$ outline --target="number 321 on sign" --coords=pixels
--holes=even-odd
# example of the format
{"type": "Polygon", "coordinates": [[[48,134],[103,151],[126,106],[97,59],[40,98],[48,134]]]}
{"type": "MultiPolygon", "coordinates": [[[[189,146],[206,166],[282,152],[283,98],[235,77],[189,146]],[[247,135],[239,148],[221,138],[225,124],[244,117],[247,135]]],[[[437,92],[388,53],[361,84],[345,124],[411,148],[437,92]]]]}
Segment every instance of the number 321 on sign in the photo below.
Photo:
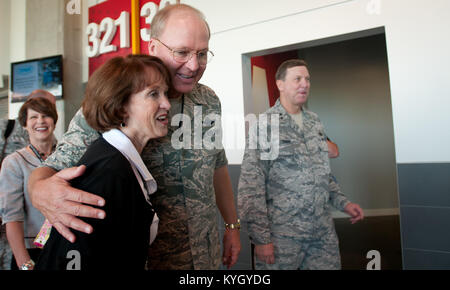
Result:
{"type": "MultiPolygon", "coordinates": [[[[117,19],[106,17],[101,20],[100,24],[90,22],[86,29],[86,33],[88,37],[88,45],[86,48],[86,53],[89,59],[108,53],[118,51],[118,46],[112,43],[119,29],[120,34],[120,39],[119,48],[130,48],[130,41],[131,37],[130,32],[130,12],[122,11],[117,19]]],[[[146,42],[150,41],[150,24],[158,10],[169,4],[174,4],[179,3],[179,0],[161,0],[159,5],[154,2],[146,2],[140,9],[140,23],[144,22],[143,26],[140,30],[140,40],[146,42]]]]}

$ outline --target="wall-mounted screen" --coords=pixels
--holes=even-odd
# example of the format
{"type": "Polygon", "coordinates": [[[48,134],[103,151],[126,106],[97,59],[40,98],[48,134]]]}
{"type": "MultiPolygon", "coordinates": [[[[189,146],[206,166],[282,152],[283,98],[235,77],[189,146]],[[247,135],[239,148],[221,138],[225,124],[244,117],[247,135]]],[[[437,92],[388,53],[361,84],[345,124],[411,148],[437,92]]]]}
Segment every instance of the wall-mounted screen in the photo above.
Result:
{"type": "Polygon", "coordinates": [[[38,59],[28,60],[20,62],[11,63],[11,80],[12,102],[24,102],[29,94],[36,89],[41,89],[46,90],[53,94],[57,99],[61,99],[63,96],[63,68],[62,55],[57,55],[38,59]]]}

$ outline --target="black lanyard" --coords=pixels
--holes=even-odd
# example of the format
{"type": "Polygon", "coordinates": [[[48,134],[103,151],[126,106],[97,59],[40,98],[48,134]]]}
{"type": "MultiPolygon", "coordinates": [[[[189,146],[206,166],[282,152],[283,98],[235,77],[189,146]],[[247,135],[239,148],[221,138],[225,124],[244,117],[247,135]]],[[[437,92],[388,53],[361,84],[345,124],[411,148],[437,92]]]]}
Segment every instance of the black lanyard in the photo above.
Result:
{"type": "Polygon", "coordinates": [[[41,163],[44,163],[44,161],[42,157],[36,148],[31,144],[30,143],[30,147],[31,149],[39,160],[40,160],[41,163]]]}
{"type": "Polygon", "coordinates": [[[179,127],[182,127],[183,123],[184,106],[185,99],[185,95],[183,93],[182,97],[181,112],[182,118],[180,122],[179,123],[179,127]]]}

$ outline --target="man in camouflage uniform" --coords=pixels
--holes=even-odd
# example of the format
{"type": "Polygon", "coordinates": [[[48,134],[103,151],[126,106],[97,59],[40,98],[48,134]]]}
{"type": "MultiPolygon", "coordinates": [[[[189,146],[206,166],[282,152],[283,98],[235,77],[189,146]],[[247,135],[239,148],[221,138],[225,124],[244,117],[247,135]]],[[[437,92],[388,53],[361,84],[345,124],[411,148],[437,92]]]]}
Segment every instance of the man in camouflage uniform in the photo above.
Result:
{"type": "MultiPolygon", "coordinates": [[[[7,145],[4,153],[3,158],[19,149],[23,148],[29,144],[29,139],[27,131],[22,127],[17,119],[15,119],[15,123],[10,135],[7,140],[7,145]]],[[[3,146],[5,141],[4,136],[7,126],[9,120],[3,118],[0,122],[0,150],[3,146]]]]}
{"type": "MultiPolygon", "coordinates": [[[[305,62],[300,60],[289,60],[280,65],[276,74],[277,85],[280,92],[280,99],[265,114],[279,119],[279,126],[268,124],[268,133],[278,129],[279,135],[272,139],[272,146],[266,149],[251,148],[248,140],[242,165],[238,191],[238,205],[240,217],[247,225],[250,238],[255,247],[256,269],[340,269],[340,258],[338,242],[330,210],[330,205],[351,215],[353,223],[363,218],[363,212],[357,204],[350,203],[340,191],[339,187],[331,173],[328,155],[328,149],[323,126],[316,114],[303,108],[309,94],[310,76],[305,62]],[[272,148],[278,145],[278,151],[272,148]]],[[[249,141],[253,138],[256,130],[250,130],[249,141]]]]}
{"type": "MultiPolygon", "coordinates": [[[[149,251],[148,269],[218,269],[220,264],[220,244],[216,216],[218,207],[226,223],[233,224],[238,222],[230,180],[227,168],[227,160],[223,149],[203,149],[193,146],[176,150],[173,146],[172,135],[178,130],[189,129],[183,139],[189,138],[193,145],[196,140],[190,129],[199,129],[202,138],[211,130],[215,130],[221,124],[209,125],[201,119],[198,127],[198,116],[194,116],[195,106],[202,111],[203,116],[210,114],[221,114],[220,100],[211,89],[198,83],[206,67],[210,34],[208,26],[201,13],[189,6],[180,4],[168,6],[158,12],[152,23],[152,38],[149,44],[149,53],[162,59],[171,73],[175,95],[171,100],[171,117],[177,114],[184,114],[183,122],[172,124],[166,137],[150,141],[141,156],[158,184],[158,191],[152,195],[152,202],[160,218],[158,236],[149,251]]],[[[39,168],[30,178],[30,185],[33,203],[53,224],[56,229],[69,239],[65,226],[86,232],[90,231],[81,220],[75,219],[73,215],[97,217],[98,210],[78,204],[74,205],[73,201],[81,202],[95,205],[99,199],[69,187],[47,190],[59,183],[53,178],[63,171],[46,180],[37,175],[52,168],[57,171],[75,165],[85,151],[87,146],[100,136],[86,122],[80,110],[75,116],[53,155],[46,160],[47,168],[39,168]],[[64,200],[65,205],[55,205],[55,201],[64,200]],[[71,192],[80,195],[68,197],[71,192]],[[33,176],[38,176],[34,185],[33,176]],[[72,219],[64,220],[67,215],[72,219]]],[[[240,241],[238,229],[227,229],[224,235],[224,246],[223,263],[230,268],[235,263],[240,250],[240,241]]],[[[73,175],[65,180],[77,177],[73,175]]]]}
{"type": "MultiPolygon", "coordinates": [[[[14,126],[7,140],[5,150],[2,159],[8,155],[16,151],[25,147],[29,144],[29,137],[27,132],[20,124],[16,117],[14,124],[14,126]]],[[[0,223],[1,227],[0,234],[0,270],[9,270],[11,265],[12,252],[9,246],[6,236],[6,229],[5,225],[1,225],[1,207],[0,209],[0,223]]],[[[29,98],[42,97],[46,98],[53,103],[55,103],[55,96],[48,92],[44,90],[35,90],[27,97],[29,98]]],[[[3,118],[0,122],[0,150],[2,150],[5,143],[4,137],[6,129],[9,121],[3,118]]],[[[0,201],[0,206],[2,203],[0,201]]]]}

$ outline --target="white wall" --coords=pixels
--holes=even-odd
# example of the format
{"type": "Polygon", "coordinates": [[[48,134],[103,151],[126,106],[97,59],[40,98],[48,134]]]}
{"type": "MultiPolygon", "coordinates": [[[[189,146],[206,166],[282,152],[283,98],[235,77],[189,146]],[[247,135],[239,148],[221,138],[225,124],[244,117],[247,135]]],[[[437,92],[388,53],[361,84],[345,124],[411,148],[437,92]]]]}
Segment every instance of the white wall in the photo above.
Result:
{"type": "Polygon", "coordinates": [[[26,35],[26,55],[27,59],[31,59],[49,56],[63,53],[64,37],[64,16],[66,15],[64,1],[56,0],[27,0],[26,35]]]}
{"type": "MultiPolygon", "coordinates": [[[[386,34],[392,98],[395,144],[397,163],[428,162],[450,162],[450,151],[448,147],[450,140],[450,115],[448,111],[450,100],[448,87],[450,58],[449,18],[450,0],[437,0],[430,2],[415,0],[374,0],[328,1],[284,0],[277,1],[263,0],[237,1],[186,0],[182,2],[198,8],[204,12],[211,27],[212,33],[210,48],[215,54],[215,59],[209,64],[201,82],[212,87],[221,99],[224,114],[244,114],[243,95],[242,54],[283,46],[384,26],[386,30],[386,34]],[[368,5],[373,3],[380,3],[380,7],[368,5]]],[[[242,150],[227,150],[227,156],[231,164],[240,164],[243,156],[242,150]]],[[[244,124],[230,130],[225,122],[224,131],[235,131],[239,135],[244,135],[244,124]]]]}
{"type": "Polygon", "coordinates": [[[26,0],[15,0],[10,2],[10,51],[10,62],[23,61],[26,57],[26,47],[25,43],[26,35],[26,0]]]}
{"type": "MultiPolygon", "coordinates": [[[[10,45],[10,55],[9,62],[15,62],[22,61],[26,59],[26,0],[15,0],[10,2],[10,37],[9,41],[10,45]]],[[[9,106],[8,113],[10,119],[16,118],[21,105],[21,103],[11,103],[9,100],[9,106]]]]}
{"type": "MultiPolygon", "coordinates": [[[[10,49],[9,45],[10,29],[10,0],[0,0],[0,75],[9,75],[10,66],[9,65],[9,59],[10,49]]],[[[0,82],[0,88],[2,85],[0,82]]]]}

